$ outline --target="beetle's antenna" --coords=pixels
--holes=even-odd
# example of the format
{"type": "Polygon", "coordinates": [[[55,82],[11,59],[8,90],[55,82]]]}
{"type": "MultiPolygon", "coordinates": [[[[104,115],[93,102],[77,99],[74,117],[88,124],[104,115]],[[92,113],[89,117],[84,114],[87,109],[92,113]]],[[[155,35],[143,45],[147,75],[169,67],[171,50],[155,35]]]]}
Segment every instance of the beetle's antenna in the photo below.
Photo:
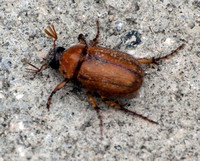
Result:
{"type": "Polygon", "coordinates": [[[49,31],[46,29],[44,30],[46,34],[54,39],[54,50],[56,48],[56,44],[55,43],[57,39],[57,34],[55,30],[54,25],[50,25],[52,26],[48,26],[49,31]]]}

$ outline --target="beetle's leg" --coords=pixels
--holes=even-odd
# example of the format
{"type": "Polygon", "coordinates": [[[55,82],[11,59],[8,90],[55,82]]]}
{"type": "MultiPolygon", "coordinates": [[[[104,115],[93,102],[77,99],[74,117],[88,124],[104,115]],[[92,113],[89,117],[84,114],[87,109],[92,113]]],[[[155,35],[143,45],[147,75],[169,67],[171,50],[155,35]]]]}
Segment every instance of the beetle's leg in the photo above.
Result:
{"type": "Polygon", "coordinates": [[[158,123],[144,116],[133,111],[127,109],[123,107],[117,103],[113,101],[108,100],[106,97],[102,96],[101,97],[102,101],[103,101],[109,105],[114,107],[118,109],[131,114],[141,118],[142,119],[143,119],[150,122],[154,124],[158,124],[158,123]]]}
{"type": "Polygon", "coordinates": [[[98,40],[100,32],[99,27],[99,21],[98,20],[96,21],[97,29],[96,37],[90,42],[90,46],[96,46],[98,44],[98,40]]]}
{"type": "Polygon", "coordinates": [[[46,34],[54,39],[54,50],[56,48],[56,44],[55,43],[57,39],[57,34],[55,30],[54,25],[50,25],[52,26],[48,26],[49,31],[46,29],[44,30],[46,34]]]}
{"type": "Polygon", "coordinates": [[[99,123],[101,136],[102,138],[103,134],[103,124],[102,117],[100,113],[100,109],[97,105],[90,91],[86,89],[87,94],[92,105],[96,111],[96,112],[98,116],[99,121],[100,119],[100,125],[99,123]]]}
{"type": "Polygon", "coordinates": [[[67,84],[67,82],[70,82],[68,81],[70,80],[66,79],[63,81],[58,85],[56,87],[51,93],[51,94],[48,99],[47,104],[47,108],[49,112],[50,106],[50,105],[52,97],[56,92],[67,84]]]}
{"type": "Polygon", "coordinates": [[[28,64],[34,68],[36,69],[32,69],[26,68],[27,72],[29,71],[30,72],[37,73],[41,71],[43,67],[47,66],[48,64],[48,62],[47,62],[44,64],[39,68],[32,64],[28,62],[26,63],[28,64]]]}
{"type": "Polygon", "coordinates": [[[165,56],[158,58],[156,58],[152,57],[154,58],[144,59],[146,58],[136,59],[142,64],[148,64],[155,63],[160,60],[167,59],[172,56],[173,56],[178,53],[178,51],[182,49],[185,45],[186,44],[181,44],[183,45],[180,45],[177,49],[173,51],[169,54],[165,56]]]}

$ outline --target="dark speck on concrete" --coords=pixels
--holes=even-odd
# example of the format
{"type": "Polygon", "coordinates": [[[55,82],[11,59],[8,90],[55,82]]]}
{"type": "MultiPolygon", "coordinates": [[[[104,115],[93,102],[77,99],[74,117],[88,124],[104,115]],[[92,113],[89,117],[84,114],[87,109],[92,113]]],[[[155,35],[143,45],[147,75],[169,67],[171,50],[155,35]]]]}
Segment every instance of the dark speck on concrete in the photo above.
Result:
{"type": "Polygon", "coordinates": [[[125,35],[124,39],[126,46],[126,48],[133,48],[136,46],[134,45],[139,45],[141,42],[141,34],[137,31],[133,30],[131,31],[126,35],[125,35]]]}

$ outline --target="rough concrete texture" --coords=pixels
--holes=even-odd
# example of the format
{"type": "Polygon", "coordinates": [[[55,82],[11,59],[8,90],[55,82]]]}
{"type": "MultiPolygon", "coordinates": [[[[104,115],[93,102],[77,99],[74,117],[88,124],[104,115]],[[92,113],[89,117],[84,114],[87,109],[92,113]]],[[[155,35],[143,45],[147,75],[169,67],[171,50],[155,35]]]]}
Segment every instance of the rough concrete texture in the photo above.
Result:
{"type": "Polygon", "coordinates": [[[34,0],[1,0],[0,9],[0,88],[0,160],[89,160],[191,160],[200,160],[200,0],[195,0],[70,0],[57,0],[44,0],[40,1],[34,0]],[[101,108],[103,119],[103,140],[100,139],[99,122],[95,111],[89,102],[84,90],[70,83],[53,96],[50,112],[46,108],[46,102],[51,92],[63,79],[59,72],[48,68],[37,74],[27,73],[25,68],[31,68],[25,63],[28,61],[39,67],[53,44],[52,40],[43,31],[50,24],[54,24],[58,35],[57,45],[67,47],[78,43],[77,36],[81,33],[86,34],[88,40],[94,39],[96,31],[96,19],[100,20],[100,45],[127,52],[137,57],[157,57],[166,55],[183,43],[187,44],[178,54],[167,60],[160,61],[157,65],[143,66],[145,70],[145,78],[143,86],[135,98],[121,100],[123,104],[127,103],[126,107],[158,122],[160,125],[155,125],[107,106],[96,96],[97,102],[101,108]]]}

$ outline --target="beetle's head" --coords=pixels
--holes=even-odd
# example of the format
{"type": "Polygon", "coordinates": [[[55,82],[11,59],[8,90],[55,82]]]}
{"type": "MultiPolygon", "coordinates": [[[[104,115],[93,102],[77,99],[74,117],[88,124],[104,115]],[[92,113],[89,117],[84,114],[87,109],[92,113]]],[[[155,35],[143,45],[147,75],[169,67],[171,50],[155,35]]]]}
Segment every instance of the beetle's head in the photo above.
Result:
{"type": "Polygon", "coordinates": [[[51,49],[49,52],[48,58],[49,66],[54,69],[58,69],[60,64],[60,59],[62,55],[64,52],[65,48],[61,47],[56,47],[55,49],[51,49]]]}

